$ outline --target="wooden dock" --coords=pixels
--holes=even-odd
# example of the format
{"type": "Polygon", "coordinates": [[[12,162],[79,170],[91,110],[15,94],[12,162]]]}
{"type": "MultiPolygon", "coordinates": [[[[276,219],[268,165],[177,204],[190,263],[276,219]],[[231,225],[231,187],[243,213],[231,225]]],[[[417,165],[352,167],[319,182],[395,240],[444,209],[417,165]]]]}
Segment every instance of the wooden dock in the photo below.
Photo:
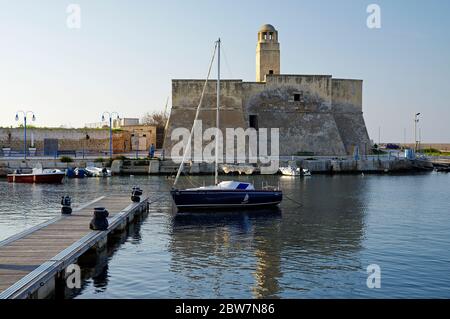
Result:
{"type": "Polygon", "coordinates": [[[148,212],[148,198],[142,197],[140,203],[133,203],[128,195],[122,195],[103,196],[74,210],[71,215],[62,215],[31,228],[0,242],[0,299],[45,298],[53,294],[57,280],[65,279],[65,270],[68,265],[75,263],[80,256],[90,249],[99,249],[106,245],[110,233],[117,231],[121,231],[134,219],[135,215],[148,212]],[[104,207],[109,211],[109,226],[107,231],[94,231],[89,229],[89,224],[93,216],[93,208],[104,207]]]}

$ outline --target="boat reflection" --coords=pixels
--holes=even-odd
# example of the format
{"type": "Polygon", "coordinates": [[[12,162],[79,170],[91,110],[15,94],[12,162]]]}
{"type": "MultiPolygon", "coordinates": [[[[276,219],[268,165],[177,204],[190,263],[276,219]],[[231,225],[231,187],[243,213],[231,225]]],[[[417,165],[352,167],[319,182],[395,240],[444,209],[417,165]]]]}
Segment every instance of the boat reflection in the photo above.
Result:
{"type": "Polygon", "coordinates": [[[170,270],[175,274],[181,274],[169,284],[174,292],[188,285],[196,296],[202,296],[202,287],[214,287],[214,291],[209,291],[203,297],[221,297],[221,292],[239,286],[243,290],[239,294],[256,298],[277,298],[282,294],[296,296],[314,289],[325,271],[332,277],[342,271],[358,271],[362,267],[357,253],[361,249],[365,226],[365,198],[368,192],[366,180],[357,178],[347,179],[338,178],[334,179],[318,177],[310,180],[300,179],[283,181],[286,198],[280,206],[268,211],[242,211],[198,213],[193,212],[173,214],[169,250],[171,254],[170,270]],[[251,277],[241,276],[237,278],[233,274],[244,273],[251,268],[251,277]]]}
{"type": "Polygon", "coordinates": [[[231,209],[216,211],[205,210],[201,211],[195,209],[179,211],[174,215],[173,222],[173,227],[174,231],[185,226],[200,226],[224,225],[224,224],[232,226],[242,227],[246,226],[248,220],[256,219],[260,222],[268,219],[268,221],[282,217],[281,209],[278,207],[266,207],[268,208],[250,209],[231,209]]]}
{"type": "MultiPolygon", "coordinates": [[[[243,267],[243,262],[249,266],[254,263],[256,268],[248,287],[255,298],[274,296],[280,291],[278,281],[281,276],[280,265],[280,244],[266,238],[267,235],[279,232],[282,222],[282,211],[280,207],[270,207],[262,209],[214,211],[208,213],[195,211],[185,212],[179,212],[173,216],[171,242],[169,249],[172,253],[171,272],[183,272],[183,277],[192,282],[211,281],[211,285],[219,291],[222,283],[240,279],[224,279],[229,276],[228,270],[236,266],[243,267]],[[207,258],[207,268],[200,261],[207,258]],[[277,246],[275,253],[270,248],[277,246]],[[271,252],[266,252],[267,248],[271,252]]],[[[171,288],[176,292],[181,282],[177,280],[170,283],[171,288]]],[[[217,291],[214,296],[221,296],[217,291]]]]}

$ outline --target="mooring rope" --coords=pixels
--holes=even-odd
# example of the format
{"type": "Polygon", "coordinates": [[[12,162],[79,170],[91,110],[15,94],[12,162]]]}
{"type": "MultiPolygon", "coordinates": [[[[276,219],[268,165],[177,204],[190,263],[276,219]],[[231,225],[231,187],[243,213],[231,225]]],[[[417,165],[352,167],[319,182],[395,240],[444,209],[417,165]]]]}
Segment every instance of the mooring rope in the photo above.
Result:
{"type": "Polygon", "coordinates": [[[161,196],[151,201],[148,201],[148,205],[152,204],[160,200],[165,197],[167,196],[161,196]]]}
{"type": "Polygon", "coordinates": [[[297,201],[286,195],[284,195],[282,196],[290,200],[294,203],[298,205],[299,207],[303,207],[303,204],[297,201]]]}

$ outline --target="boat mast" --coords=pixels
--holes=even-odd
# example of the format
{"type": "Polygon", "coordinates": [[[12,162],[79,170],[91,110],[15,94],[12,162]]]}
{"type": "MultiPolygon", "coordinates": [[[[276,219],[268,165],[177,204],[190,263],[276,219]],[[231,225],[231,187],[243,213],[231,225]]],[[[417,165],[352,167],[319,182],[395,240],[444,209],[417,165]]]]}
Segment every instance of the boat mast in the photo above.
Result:
{"type": "Polygon", "coordinates": [[[218,56],[218,61],[217,82],[217,95],[216,116],[216,132],[215,141],[216,139],[215,148],[215,185],[219,184],[218,183],[218,166],[219,144],[219,135],[220,131],[219,126],[219,120],[220,98],[220,46],[221,42],[220,37],[217,42],[218,56]]]}
{"type": "Polygon", "coordinates": [[[190,148],[194,130],[196,123],[197,119],[198,119],[203,100],[207,87],[208,82],[213,64],[217,48],[217,42],[215,42],[214,50],[209,66],[207,75],[202,91],[200,98],[199,104],[198,104],[194,120],[187,143],[184,150],[182,160],[176,175],[173,185],[173,187],[176,185],[184,166],[183,166],[188,154],[191,150],[190,148]]]}

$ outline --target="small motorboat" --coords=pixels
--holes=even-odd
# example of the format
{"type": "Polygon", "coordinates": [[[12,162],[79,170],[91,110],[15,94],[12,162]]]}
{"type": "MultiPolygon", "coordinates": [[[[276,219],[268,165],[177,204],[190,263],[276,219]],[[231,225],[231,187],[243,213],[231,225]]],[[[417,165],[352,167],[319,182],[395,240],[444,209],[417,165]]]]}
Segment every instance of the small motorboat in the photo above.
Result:
{"type": "Polygon", "coordinates": [[[280,167],[279,169],[282,174],[288,176],[311,176],[311,171],[310,173],[309,169],[301,169],[297,167],[293,166],[289,166],[285,167],[280,167]]]}
{"type": "Polygon", "coordinates": [[[7,175],[8,182],[17,183],[46,183],[61,184],[65,176],[65,172],[57,169],[51,169],[33,168],[32,173],[23,173],[19,170],[17,170],[12,174],[7,175]]]}
{"type": "Polygon", "coordinates": [[[72,169],[74,168],[70,168],[66,169],[66,176],[69,178],[77,178],[92,177],[92,174],[90,174],[83,168],[78,168],[72,169]]]}
{"type": "Polygon", "coordinates": [[[280,172],[284,175],[291,176],[300,176],[301,174],[300,168],[292,166],[288,166],[286,167],[279,167],[280,172]]]}
{"type": "Polygon", "coordinates": [[[89,176],[89,175],[85,169],[83,168],[76,168],[74,171],[74,177],[77,178],[83,178],[87,176],[89,176]]]}
{"type": "Polygon", "coordinates": [[[309,169],[302,169],[302,175],[305,176],[311,176],[311,173],[309,169]]]}
{"type": "Polygon", "coordinates": [[[435,167],[435,171],[438,172],[443,172],[447,173],[450,172],[450,166],[446,166],[442,165],[443,166],[439,166],[435,167]]]}
{"type": "Polygon", "coordinates": [[[111,175],[111,170],[107,169],[106,167],[100,168],[92,166],[88,166],[90,167],[86,167],[85,170],[88,174],[86,174],[95,177],[110,177],[111,175]]]}

